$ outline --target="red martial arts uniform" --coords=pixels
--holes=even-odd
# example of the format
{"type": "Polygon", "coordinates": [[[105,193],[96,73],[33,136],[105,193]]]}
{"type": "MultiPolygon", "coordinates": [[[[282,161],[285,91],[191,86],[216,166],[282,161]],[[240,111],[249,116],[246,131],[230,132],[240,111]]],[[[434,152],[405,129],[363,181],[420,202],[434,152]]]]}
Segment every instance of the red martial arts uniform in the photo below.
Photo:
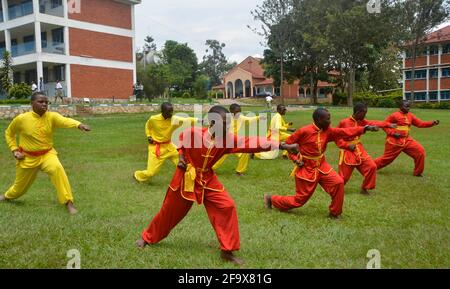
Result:
{"type": "Polygon", "coordinates": [[[375,160],[378,170],[388,165],[397,158],[400,153],[403,152],[414,159],[415,164],[414,175],[417,176],[422,174],[424,170],[425,158],[425,150],[421,145],[410,136],[411,125],[421,128],[431,127],[434,125],[432,121],[427,122],[419,119],[413,114],[409,112],[406,114],[400,111],[397,111],[386,118],[386,122],[398,124],[396,129],[384,129],[387,135],[384,154],[375,160]],[[399,138],[395,138],[393,134],[398,133],[402,136],[399,138]]]}
{"type": "Polygon", "coordinates": [[[195,201],[199,204],[204,203],[208,216],[220,243],[221,250],[228,251],[240,250],[240,241],[236,208],[234,203],[212,169],[213,165],[225,154],[244,153],[253,153],[271,150],[280,147],[278,143],[265,138],[251,137],[239,137],[233,134],[227,134],[228,142],[232,144],[233,148],[225,148],[223,144],[224,138],[212,139],[207,128],[191,128],[180,134],[180,154],[184,154],[188,167],[185,171],[177,167],[173,178],[170,184],[162,207],[158,213],[153,219],[147,229],[143,232],[142,237],[147,243],[152,244],[158,243],[167,236],[170,232],[186,215],[195,201]],[[256,148],[249,148],[251,143],[256,148]],[[193,147],[196,143],[198,148],[193,147]]]}
{"type": "Polygon", "coordinates": [[[271,200],[272,206],[282,210],[288,210],[302,206],[307,202],[314,192],[318,184],[331,196],[332,200],[329,210],[332,215],[336,216],[341,215],[344,198],[344,181],[332,168],[326,161],[324,155],[328,143],[341,138],[348,138],[358,136],[364,133],[364,127],[344,128],[329,128],[324,131],[320,129],[313,123],[313,124],[300,128],[287,139],[285,143],[290,144],[297,143],[300,147],[300,151],[299,155],[290,155],[290,159],[304,161],[304,166],[295,168],[296,195],[292,196],[272,196],[271,200]]]}
{"type": "MultiPolygon", "coordinates": [[[[365,177],[362,185],[362,189],[371,190],[375,188],[376,184],[376,177],[377,167],[373,159],[369,156],[360,140],[360,137],[355,137],[340,139],[335,142],[340,149],[339,166],[339,174],[343,179],[345,185],[351,177],[354,167],[365,177]],[[355,144],[355,150],[349,150],[349,145],[355,144]]],[[[342,128],[355,127],[359,126],[363,127],[367,125],[376,126],[383,128],[389,128],[390,123],[379,121],[365,120],[358,121],[353,118],[353,115],[348,118],[344,119],[339,123],[338,128],[342,128]]]]}

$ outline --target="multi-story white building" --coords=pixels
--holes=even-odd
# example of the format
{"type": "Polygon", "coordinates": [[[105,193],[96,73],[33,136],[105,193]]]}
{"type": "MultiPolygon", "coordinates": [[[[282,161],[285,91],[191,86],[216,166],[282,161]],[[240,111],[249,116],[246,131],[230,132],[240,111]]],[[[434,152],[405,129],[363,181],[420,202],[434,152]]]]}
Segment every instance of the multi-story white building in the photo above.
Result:
{"type": "Polygon", "coordinates": [[[407,48],[403,58],[403,94],[405,99],[411,99],[411,80],[414,78],[414,101],[421,102],[433,102],[450,101],[450,25],[449,25],[427,35],[422,39],[417,52],[414,77],[412,74],[413,59],[410,52],[407,48]]]}
{"type": "Polygon", "coordinates": [[[139,0],[1,0],[0,23],[0,54],[6,49],[12,53],[14,82],[24,82],[30,85],[33,80],[38,84],[41,76],[45,82],[44,90],[48,95],[54,96],[56,81],[60,80],[64,87],[64,92],[67,97],[82,98],[90,98],[125,99],[131,95],[132,85],[136,82],[134,5],[142,2],[139,0]]]}

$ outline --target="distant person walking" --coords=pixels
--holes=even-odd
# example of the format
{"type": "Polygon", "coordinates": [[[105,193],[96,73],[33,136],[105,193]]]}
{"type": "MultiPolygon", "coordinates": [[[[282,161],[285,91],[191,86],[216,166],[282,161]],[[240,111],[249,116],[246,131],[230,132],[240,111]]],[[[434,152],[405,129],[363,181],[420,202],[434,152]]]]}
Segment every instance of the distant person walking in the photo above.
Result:
{"type": "Polygon", "coordinates": [[[134,95],[135,95],[137,100],[142,101],[142,100],[144,96],[144,87],[140,80],[134,86],[134,95]]]}
{"type": "Polygon", "coordinates": [[[272,109],[272,103],[273,99],[271,93],[268,93],[267,97],[266,95],[266,99],[267,107],[270,109],[272,109]]]}
{"type": "Polygon", "coordinates": [[[37,91],[38,87],[34,81],[32,81],[31,87],[32,93],[38,92],[37,91]]]}
{"type": "Polygon", "coordinates": [[[61,103],[63,103],[63,87],[60,81],[61,80],[57,80],[55,91],[55,102],[56,104],[59,97],[61,99],[61,103]]]}

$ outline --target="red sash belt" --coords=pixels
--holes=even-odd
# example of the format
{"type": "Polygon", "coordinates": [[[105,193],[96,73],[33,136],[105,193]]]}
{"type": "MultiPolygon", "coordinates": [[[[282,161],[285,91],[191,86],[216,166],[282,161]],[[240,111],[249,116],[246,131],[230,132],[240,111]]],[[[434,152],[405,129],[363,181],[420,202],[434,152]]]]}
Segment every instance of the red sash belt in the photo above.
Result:
{"type": "Polygon", "coordinates": [[[18,152],[24,153],[31,156],[37,157],[42,156],[46,154],[53,149],[51,148],[46,150],[36,151],[26,151],[21,147],[20,146],[18,152]]]}
{"type": "Polygon", "coordinates": [[[153,141],[153,145],[154,143],[156,147],[155,148],[155,153],[158,159],[159,159],[161,155],[160,146],[160,145],[165,144],[170,144],[171,142],[172,141],[163,142],[159,142],[153,141]]]}

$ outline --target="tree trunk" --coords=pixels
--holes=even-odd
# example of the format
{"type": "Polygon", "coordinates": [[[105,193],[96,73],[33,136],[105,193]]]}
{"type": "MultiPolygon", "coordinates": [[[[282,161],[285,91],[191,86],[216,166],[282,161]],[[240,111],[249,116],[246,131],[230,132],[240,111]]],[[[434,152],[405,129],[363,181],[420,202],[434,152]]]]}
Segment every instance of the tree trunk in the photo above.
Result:
{"type": "Polygon", "coordinates": [[[281,102],[284,106],[285,105],[285,101],[283,93],[284,74],[284,55],[285,54],[281,53],[280,64],[280,92],[281,102]]]}
{"type": "Polygon", "coordinates": [[[347,105],[351,107],[353,107],[353,97],[355,82],[355,70],[354,68],[350,68],[348,75],[348,92],[347,105]]]}
{"type": "Polygon", "coordinates": [[[317,104],[317,94],[315,92],[315,88],[313,74],[311,71],[310,80],[310,91],[312,104],[317,104]]]}

